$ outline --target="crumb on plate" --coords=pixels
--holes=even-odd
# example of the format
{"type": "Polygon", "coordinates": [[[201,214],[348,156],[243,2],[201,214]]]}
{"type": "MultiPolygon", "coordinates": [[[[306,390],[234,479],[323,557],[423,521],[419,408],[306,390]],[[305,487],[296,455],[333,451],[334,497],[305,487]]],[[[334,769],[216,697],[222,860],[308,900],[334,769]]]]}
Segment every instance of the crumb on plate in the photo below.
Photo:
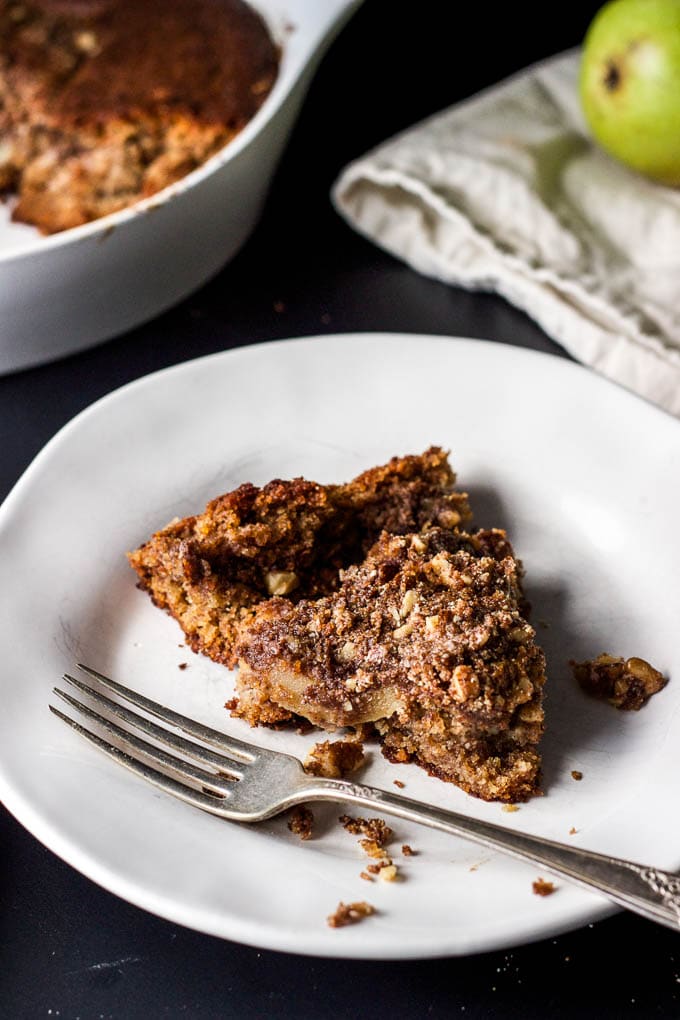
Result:
{"type": "Polygon", "coordinates": [[[334,913],[328,916],[327,921],[328,926],[332,928],[338,928],[357,923],[376,913],[375,908],[365,901],[359,901],[354,903],[346,904],[340,902],[334,913]]]}
{"type": "Polygon", "coordinates": [[[365,757],[362,743],[350,740],[340,740],[335,742],[327,741],[316,743],[310,750],[304,763],[304,768],[307,773],[318,777],[338,779],[346,776],[358,770],[364,763],[365,757]]]}
{"type": "Polygon", "coordinates": [[[556,891],[556,887],[553,882],[544,880],[540,878],[532,882],[532,889],[535,895],[545,897],[551,895],[556,891]]]}
{"type": "Polygon", "coordinates": [[[637,711],[644,706],[651,697],[662,689],[669,680],[648,662],[638,657],[625,658],[602,653],[594,659],[577,662],[571,659],[569,662],[576,680],[585,692],[595,698],[605,701],[620,710],[637,711]]]}
{"type": "Polygon", "coordinates": [[[290,831],[296,835],[302,840],[307,840],[311,838],[313,832],[314,816],[312,810],[304,805],[298,805],[291,810],[288,822],[288,827],[290,831]]]}

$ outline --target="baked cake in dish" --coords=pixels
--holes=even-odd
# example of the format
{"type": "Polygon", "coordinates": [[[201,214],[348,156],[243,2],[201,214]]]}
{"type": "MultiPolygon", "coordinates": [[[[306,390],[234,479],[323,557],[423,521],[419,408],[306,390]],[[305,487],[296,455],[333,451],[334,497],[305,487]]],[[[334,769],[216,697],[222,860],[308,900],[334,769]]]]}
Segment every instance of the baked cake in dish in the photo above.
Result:
{"type": "Polygon", "coordinates": [[[73,227],[113,212],[153,194],[193,170],[233,138],[255,114],[270,91],[278,72],[279,52],[260,16],[242,0],[0,0],[0,190],[16,196],[13,219],[36,225],[46,234],[73,227]]]}
{"type": "Polygon", "coordinates": [[[540,763],[537,747],[543,728],[544,659],[525,616],[520,566],[504,532],[497,530],[464,531],[471,519],[466,493],[459,492],[445,452],[434,446],[421,455],[393,458],[388,464],[368,470],[347,484],[325,486],[302,479],[273,481],[261,488],[248,484],[209,503],[203,514],[172,523],[129,556],[143,589],[178,620],[191,647],[228,666],[240,665],[232,711],[254,725],[304,719],[325,729],[372,726],[379,735],[385,755],[393,761],[413,761],[480,798],[517,801],[536,793],[540,763]]]}

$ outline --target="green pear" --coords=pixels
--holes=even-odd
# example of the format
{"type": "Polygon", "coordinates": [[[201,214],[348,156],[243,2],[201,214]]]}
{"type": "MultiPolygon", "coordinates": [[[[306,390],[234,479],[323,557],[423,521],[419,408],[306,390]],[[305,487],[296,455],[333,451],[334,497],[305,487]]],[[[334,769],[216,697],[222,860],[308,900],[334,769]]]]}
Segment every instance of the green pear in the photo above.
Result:
{"type": "Polygon", "coordinates": [[[580,94],[584,114],[594,137],[605,150],[624,164],[656,180],[669,185],[680,185],[680,0],[610,0],[596,15],[586,35],[581,63],[580,94]]]}

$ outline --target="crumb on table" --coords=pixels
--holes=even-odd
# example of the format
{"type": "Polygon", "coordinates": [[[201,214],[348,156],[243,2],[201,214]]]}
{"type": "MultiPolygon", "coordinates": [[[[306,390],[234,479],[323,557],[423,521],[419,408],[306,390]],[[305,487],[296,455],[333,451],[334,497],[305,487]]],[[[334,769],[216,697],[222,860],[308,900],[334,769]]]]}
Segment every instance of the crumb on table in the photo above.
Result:
{"type": "Polygon", "coordinates": [[[328,926],[332,928],[338,928],[357,923],[376,913],[375,908],[365,901],[359,901],[354,903],[346,904],[340,902],[334,913],[328,916],[327,921],[328,926]]]}
{"type": "Polygon", "coordinates": [[[304,768],[307,773],[318,777],[338,779],[346,776],[356,771],[364,764],[365,758],[362,742],[346,740],[318,742],[311,749],[304,763],[304,768]]]}
{"type": "Polygon", "coordinates": [[[576,781],[581,781],[583,778],[583,774],[581,771],[577,770],[572,770],[571,773],[571,777],[576,781]]]}
{"type": "Polygon", "coordinates": [[[569,662],[576,680],[584,691],[593,697],[607,702],[620,710],[636,711],[643,707],[652,695],[660,691],[667,684],[667,678],[647,661],[637,657],[624,658],[602,653],[594,659],[577,662],[573,660],[569,662]]]}

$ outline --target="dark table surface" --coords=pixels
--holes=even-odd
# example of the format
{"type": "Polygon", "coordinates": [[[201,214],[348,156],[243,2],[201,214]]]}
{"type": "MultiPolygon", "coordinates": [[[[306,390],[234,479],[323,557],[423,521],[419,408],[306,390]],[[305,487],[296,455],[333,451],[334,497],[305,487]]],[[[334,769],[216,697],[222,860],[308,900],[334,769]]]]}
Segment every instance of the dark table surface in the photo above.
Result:
{"type": "MultiPolygon", "coordinates": [[[[291,336],[365,330],[405,331],[482,337],[566,356],[528,318],[493,296],[467,293],[417,275],[353,233],[330,209],[328,190],[341,166],[385,137],[532,62],[580,42],[598,4],[546,5],[408,3],[367,0],[323,61],[281,165],[261,223],[245,248],[213,281],[176,308],[141,329],[71,358],[0,379],[0,496],[4,497],[40,448],[78,411],[118,386],[151,371],[218,350],[291,336]]],[[[680,942],[675,934],[630,915],[619,914],[581,930],[531,945],[460,959],[391,963],[304,958],[245,947],[193,932],[145,913],[97,887],[43,847],[0,808],[2,862],[0,896],[0,1017],[27,1018],[274,1017],[464,1017],[469,1018],[680,1017],[680,942]]]]}

